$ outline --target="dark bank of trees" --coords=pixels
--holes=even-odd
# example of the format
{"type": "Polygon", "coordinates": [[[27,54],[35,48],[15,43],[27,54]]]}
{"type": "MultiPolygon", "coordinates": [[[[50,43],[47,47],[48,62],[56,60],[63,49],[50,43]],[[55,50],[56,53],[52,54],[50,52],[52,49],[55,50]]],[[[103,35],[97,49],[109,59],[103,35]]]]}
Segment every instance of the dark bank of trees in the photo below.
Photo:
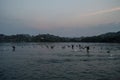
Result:
{"type": "Polygon", "coordinates": [[[120,31],[118,32],[110,32],[105,34],[97,35],[99,36],[86,37],[81,40],[81,42],[106,42],[110,43],[108,42],[113,43],[120,43],[120,31]]]}
{"type": "Polygon", "coordinates": [[[0,42],[30,42],[31,40],[31,36],[27,34],[22,34],[12,35],[8,35],[0,34],[0,42]]]}
{"type": "Polygon", "coordinates": [[[86,37],[71,38],[65,37],[61,37],[48,34],[41,34],[32,36],[27,34],[23,34],[9,35],[0,34],[0,42],[107,42],[116,43],[120,43],[120,31],[118,32],[112,32],[96,36],[86,37]]]}
{"type": "Polygon", "coordinates": [[[70,38],[61,37],[48,34],[41,34],[33,36],[26,34],[21,34],[11,35],[7,36],[9,35],[0,34],[0,42],[69,42],[70,40],[70,38]]]}

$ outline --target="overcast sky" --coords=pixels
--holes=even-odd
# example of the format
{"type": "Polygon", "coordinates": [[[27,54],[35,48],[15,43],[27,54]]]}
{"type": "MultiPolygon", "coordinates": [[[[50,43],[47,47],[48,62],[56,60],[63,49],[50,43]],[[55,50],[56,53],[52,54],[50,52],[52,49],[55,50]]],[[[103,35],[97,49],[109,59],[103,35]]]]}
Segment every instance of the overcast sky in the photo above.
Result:
{"type": "Polygon", "coordinates": [[[96,35],[108,32],[120,31],[120,0],[0,0],[0,34],[22,34],[20,33],[29,34],[38,34],[49,33],[55,35],[72,37],[89,36],[96,35]]]}

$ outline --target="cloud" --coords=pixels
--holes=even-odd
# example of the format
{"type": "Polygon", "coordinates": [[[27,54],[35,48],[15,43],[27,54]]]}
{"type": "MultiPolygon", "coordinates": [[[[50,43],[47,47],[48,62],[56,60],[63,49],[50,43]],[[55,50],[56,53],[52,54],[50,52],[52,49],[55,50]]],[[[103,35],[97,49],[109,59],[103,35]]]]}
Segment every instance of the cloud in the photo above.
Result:
{"type": "Polygon", "coordinates": [[[116,7],[114,8],[107,9],[101,10],[100,10],[93,12],[89,13],[91,12],[83,14],[80,15],[80,14],[74,16],[70,19],[66,20],[68,21],[63,20],[63,23],[65,23],[65,25],[74,26],[89,27],[90,25],[94,26],[100,24],[104,24],[109,23],[118,22],[119,20],[119,15],[117,14],[118,15],[113,15],[112,13],[112,16],[108,15],[106,15],[110,17],[107,17],[104,15],[103,14],[115,12],[120,11],[120,7],[116,7]],[[118,16],[117,18],[116,16],[117,16],[118,16]]]}
{"type": "Polygon", "coordinates": [[[80,16],[82,17],[86,17],[84,16],[88,17],[86,16],[92,16],[101,14],[113,12],[118,11],[120,11],[120,7],[115,7],[117,8],[106,9],[108,10],[102,10],[91,13],[80,16]]]}

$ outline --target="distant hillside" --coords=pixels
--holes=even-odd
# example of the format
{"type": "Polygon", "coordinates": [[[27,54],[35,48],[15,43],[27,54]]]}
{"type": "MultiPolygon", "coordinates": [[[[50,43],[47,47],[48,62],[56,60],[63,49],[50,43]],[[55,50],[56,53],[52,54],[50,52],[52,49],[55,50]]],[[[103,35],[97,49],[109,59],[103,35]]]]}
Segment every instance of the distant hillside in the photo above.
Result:
{"type": "Polygon", "coordinates": [[[70,42],[70,38],[61,37],[48,34],[41,34],[33,36],[26,34],[21,34],[11,35],[7,36],[9,35],[0,34],[0,42],[70,42]]]}
{"type": "Polygon", "coordinates": [[[57,36],[48,34],[41,34],[33,36],[32,36],[28,34],[23,34],[9,35],[0,34],[0,42],[105,42],[116,43],[120,43],[120,31],[118,32],[111,32],[103,34],[97,36],[85,37],[79,37],[75,38],[61,37],[57,36]]]}
{"type": "Polygon", "coordinates": [[[107,42],[116,43],[120,43],[120,31],[118,32],[111,32],[99,35],[98,36],[86,37],[81,40],[81,42],[107,42]]]}

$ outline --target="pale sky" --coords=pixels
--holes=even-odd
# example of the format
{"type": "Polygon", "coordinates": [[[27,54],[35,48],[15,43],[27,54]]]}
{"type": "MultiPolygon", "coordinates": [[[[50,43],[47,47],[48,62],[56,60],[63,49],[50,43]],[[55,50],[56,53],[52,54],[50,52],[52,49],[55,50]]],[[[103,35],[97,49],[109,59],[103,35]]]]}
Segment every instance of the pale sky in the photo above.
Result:
{"type": "Polygon", "coordinates": [[[22,34],[20,33],[29,34],[38,34],[49,33],[55,35],[72,37],[89,36],[96,35],[108,32],[120,31],[120,0],[0,0],[0,34],[22,34]]]}

